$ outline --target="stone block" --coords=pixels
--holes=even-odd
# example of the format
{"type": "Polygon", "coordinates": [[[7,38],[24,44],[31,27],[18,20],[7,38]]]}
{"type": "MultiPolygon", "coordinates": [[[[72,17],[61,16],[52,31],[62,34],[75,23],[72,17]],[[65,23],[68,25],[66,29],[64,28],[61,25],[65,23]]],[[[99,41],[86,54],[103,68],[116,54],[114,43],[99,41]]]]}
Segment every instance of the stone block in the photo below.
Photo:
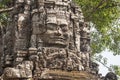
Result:
{"type": "Polygon", "coordinates": [[[17,57],[24,57],[29,53],[27,51],[17,51],[17,57]]]}
{"type": "Polygon", "coordinates": [[[37,48],[29,48],[29,55],[37,54],[37,48]]]}

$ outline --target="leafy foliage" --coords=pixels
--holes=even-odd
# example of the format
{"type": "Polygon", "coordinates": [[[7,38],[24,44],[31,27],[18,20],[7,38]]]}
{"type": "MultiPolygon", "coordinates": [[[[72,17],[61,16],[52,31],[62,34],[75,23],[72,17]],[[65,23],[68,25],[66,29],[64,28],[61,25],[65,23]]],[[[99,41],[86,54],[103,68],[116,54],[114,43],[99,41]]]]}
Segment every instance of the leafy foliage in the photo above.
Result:
{"type": "MultiPolygon", "coordinates": [[[[0,27],[6,26],[7,24],[8,14],[6,13],[1,13],[0,16],[0,27]]],[[[7,3],[8,3],[12,0],[0,0],[0,9],[3,8],[1,9],[6,8],[7,8],[7,3]]]]}
{"type": "Polygon", "coordinates": [[[120,66],[116,65],[112,65],[110,66],[116,74],[118,74],[119,77],[120,75],[120,66]]]}
{"type": "Polygon", "coordinates": [[[8,3],[9,2],[12,0],[0,0],[0,8],[5,8],[8,3]]]}
{"type": "Polygon", "coordinates": [[[108,49],[111,51],[113,51],[115,55],[120,54],[120,34],[119,36],[120,28],[120,1],[118,0],[75,0],[81,7],[84,15],[85,17],[85,21],[90,22],[90,25],[92,22],[91,28],[94,28],[94,30],[91,35],[92,39],[91,40],[92,45],[91,43],[92,51],[94,52],[92,52],[93,54],[98,53],[99,53],[107,48],[108,49]],[[96,44],[97,42],[97,46],[96,44]]]}

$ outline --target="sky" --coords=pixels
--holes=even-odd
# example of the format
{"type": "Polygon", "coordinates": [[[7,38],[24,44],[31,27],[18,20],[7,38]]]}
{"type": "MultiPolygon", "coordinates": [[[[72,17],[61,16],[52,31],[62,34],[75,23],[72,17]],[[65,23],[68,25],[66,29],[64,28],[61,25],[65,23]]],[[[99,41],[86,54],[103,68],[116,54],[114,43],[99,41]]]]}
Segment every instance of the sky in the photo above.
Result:
{"type": "MultiPolygon", "coordinates": [[[[120,59],[120,55],[118,55],[114,56],[111,51],[110,53],[108,50],[106,50],[101,53],[104,58],[105,56],[108,60],[107,61],[107,66],[110,66],[110,64],[115,65],[119,65],[120,67],[120,61],[119,63],[120,59]]],[[[99,73],[101,73],[104,77],[108,71],[107,68],[105,68],[102,64],[98,64],[100,65],[99,68],[99,73]]]]}

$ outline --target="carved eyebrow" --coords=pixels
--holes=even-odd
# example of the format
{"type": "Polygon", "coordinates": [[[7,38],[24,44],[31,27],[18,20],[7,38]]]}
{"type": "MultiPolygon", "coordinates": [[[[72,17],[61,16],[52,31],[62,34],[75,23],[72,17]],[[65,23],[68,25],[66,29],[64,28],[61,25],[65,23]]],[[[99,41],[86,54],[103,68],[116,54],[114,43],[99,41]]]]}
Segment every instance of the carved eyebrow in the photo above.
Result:
{"type": "Polygon", "coordinates": [[[46,23],[49,24],[56,25],[57,27],[57,24],[55,23],[46,23]]]}
{"type": "Polygon", "coordinates": [[[58,26],[59,25],[68,25],[68,23],[66,19],[57,19],[58,26]]]}
{"type": "Polygon", "coordinates": [[[67,26],[67,24],[59,24],[59,26],[67,26]]]}
{"type": "MultiPolygon", "coordinates": [[[[47,23],[47,25],[49,25],[58,26],[58,24],[52,23],[47,23]]],[[[48,27],[49,26],[47,26],[47,27],[48,27]]]]}

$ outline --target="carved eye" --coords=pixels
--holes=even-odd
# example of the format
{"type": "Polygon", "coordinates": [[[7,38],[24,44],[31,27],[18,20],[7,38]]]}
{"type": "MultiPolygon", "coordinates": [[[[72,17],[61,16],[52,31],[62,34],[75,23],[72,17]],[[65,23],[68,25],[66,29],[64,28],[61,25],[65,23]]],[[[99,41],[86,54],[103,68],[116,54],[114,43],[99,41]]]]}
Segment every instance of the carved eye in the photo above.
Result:
{"type": "Polygon", "coordinates": [[[61,30],[64,32],[66,32],[68,30],[67,25],[60,25],[61,30]]]}
{"type": "Polygon", "coordinates": [[[47,25],[47,29],[52,30],[57,30],[57,25],[55,24],[50,23],[48,24],[47,25]]]}

